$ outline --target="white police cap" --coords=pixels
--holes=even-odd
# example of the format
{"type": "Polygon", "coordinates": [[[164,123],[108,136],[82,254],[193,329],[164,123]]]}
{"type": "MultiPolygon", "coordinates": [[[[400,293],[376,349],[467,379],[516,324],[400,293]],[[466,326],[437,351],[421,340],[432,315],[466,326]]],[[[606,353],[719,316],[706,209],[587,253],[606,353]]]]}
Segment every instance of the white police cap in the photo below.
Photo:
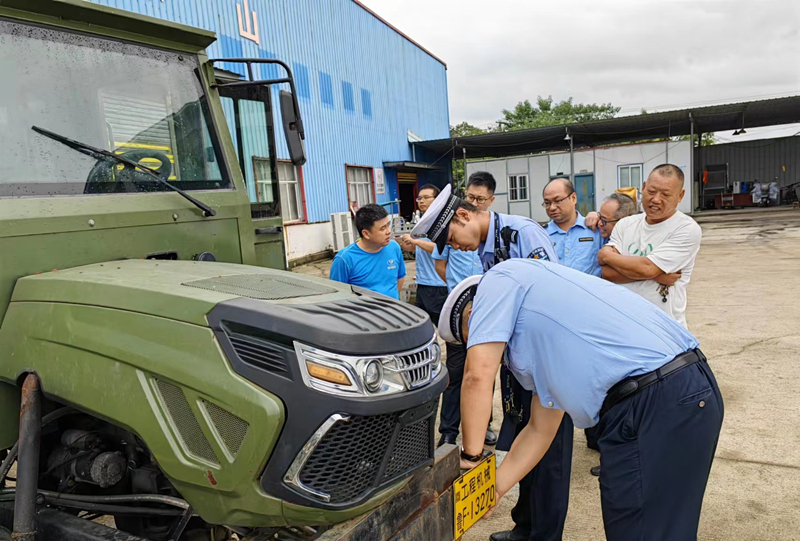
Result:
{"type": "Polygon", "coordinates": [[[481,275],[473,275],[460,282],[449,294],[441,312],[439,321],[438,330],[440,337],[447,342],[454,343],[463,343],[462,328],[462,317],[464,310],[468,304],[474,297],[478,285],[483,276],[481,275]]]}
{"type": "Polygon", "coordinates": [[[451,186],[448,184],[439,194],[422,217],[412,230],[411,235],[417,238],[426,238],[435,243],[440,253],[443,252],[447,242],[450,222],[454,216],[457,209],[461,203],[461,199],[451,194],[451,186]]]}

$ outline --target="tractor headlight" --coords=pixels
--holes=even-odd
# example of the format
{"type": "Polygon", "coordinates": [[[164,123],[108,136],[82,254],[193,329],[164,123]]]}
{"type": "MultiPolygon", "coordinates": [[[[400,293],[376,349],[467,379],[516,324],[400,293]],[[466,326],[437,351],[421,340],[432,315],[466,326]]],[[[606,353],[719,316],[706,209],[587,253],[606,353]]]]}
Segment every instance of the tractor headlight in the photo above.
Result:
{"type": "Polygon", "coordinates": [[[393,394],[421,387],[431,382],[441,370],[440,349],[435,338],[423,347],[411,351],[373,357],[351,356],[327,352],[295,341],[295,349],[304,382],[307,386],[322,392],[343,396],[379,396],[393,394]]]}

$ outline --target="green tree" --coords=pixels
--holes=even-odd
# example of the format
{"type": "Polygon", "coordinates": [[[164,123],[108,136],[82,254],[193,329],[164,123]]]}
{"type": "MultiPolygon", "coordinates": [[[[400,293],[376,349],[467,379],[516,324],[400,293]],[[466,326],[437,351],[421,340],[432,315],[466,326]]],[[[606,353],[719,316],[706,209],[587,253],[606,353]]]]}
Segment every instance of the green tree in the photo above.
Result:
{"type": "Polygon", "coordinates": [[[621,108],[615,107],[610,104],[586,104],[574,103],[572,97],[555,104],[551,95],[546,98],[538,96],[535,105],[528,100],[519,103],[511,110],[506,109],[502,110],[503,118],[497,122],[499,131],[509,131],[597,120],[614,118],[621,108]]]}
{"type": "Polygon", "coordinates": [[[487,131],[472,125],[467,122],[463,122],[455,126],[450,126],[450,134],[451,138],[465,137],[468,136],[481,135],[487,133],[487,131]]]}
{"type": "MultiPolygon", "coordinates": [[[[463,122],[455,126],[450,126],[450,134],[451,138],[455,139],[463,137],[486,134],[487,130],[482,129],[472,125],[467,122],[463,122]]],[[[464,188],[466,181],[464,171],[464,164],[463,160],[454,159],[452,162],[452,170],[453,180],[455,180],[458,188],[464,188]]]]}

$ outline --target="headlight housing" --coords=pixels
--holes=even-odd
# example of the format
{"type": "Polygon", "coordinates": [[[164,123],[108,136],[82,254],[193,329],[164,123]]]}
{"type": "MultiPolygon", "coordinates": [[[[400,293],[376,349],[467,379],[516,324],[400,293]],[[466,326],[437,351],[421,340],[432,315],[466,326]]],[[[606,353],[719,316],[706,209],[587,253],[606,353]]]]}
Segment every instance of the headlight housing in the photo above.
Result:
{"type": "Polygon", "coordinates": [[[343,396],[380,396],[394,394],[424,386],[434,380],[441,370],[441,351],[435,336],[425,346],[409,351],[390,355],[368,356],[351,356],[328,352],[295,341],[294,346],[304,383],[311,388],[324,393],[343,396]]]}

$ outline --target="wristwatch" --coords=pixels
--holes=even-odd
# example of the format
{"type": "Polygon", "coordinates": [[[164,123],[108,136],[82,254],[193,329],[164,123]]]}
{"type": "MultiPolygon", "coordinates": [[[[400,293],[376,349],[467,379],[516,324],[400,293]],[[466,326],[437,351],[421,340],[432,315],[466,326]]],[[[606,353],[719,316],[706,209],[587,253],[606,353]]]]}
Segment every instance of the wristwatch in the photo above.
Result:
{"type": "Polygon", "coordinates": [[[462,459],[471,462],[480,462],[483,458],[485,454],[485,451],[477,455],[468,455],[461,446],[460,457],[462,459]]]}

